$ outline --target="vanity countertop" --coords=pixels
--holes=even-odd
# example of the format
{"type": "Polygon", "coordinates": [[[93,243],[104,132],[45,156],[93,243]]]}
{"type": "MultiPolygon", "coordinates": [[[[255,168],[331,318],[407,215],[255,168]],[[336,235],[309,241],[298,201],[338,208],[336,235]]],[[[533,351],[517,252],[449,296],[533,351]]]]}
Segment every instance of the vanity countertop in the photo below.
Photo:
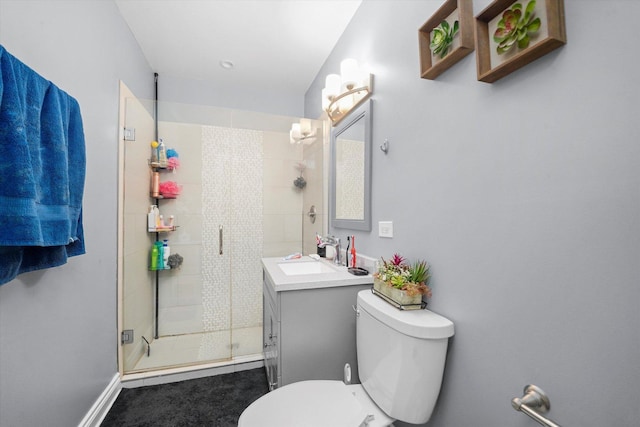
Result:
{"type": "Polygon", "coordinates": [[[281,257],[262,258],[262,263],[265,271],[274,287],[275,292],[296,290],[325,288],[369,284],[373,284],[373,278],[370,274],[363,276],[357,276],[348,272],[346,266],[338,266],[323,258],[317,260],[308,256],[304,256],[297,259],[286,260],[281,257]],[[320,263],[324,265],[315,265],[309,264],[297,265],[289,267],[290,264],[302,264],[305,263],[320,263]],[[312,272],[308,274],[304,272],[307,266],[311,270],[322,272],[312,272]],[[289,273],[287,275],[280,265],[284,265],[289,273]]]}

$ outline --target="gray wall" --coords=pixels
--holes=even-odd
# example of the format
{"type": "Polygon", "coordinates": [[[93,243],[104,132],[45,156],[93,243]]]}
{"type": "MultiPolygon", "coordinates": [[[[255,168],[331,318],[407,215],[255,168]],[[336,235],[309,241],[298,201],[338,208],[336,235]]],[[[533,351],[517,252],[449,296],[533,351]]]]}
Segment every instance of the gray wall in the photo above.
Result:
{"type": "MultiPolygon", "coordinates": [[[[349,55],[370,63],[375,76],[374,132],[375,148],[387,137],[391,144],[388,156],[374,150],[373,221],[394,220],[394,239],[379,239],[376,233],[357,233],[359,250],[374,257],[400,251],[410,257],[425,257],[432,263],[434,295],[430,307],[456,322],[441,398],[430,426],[532,426],[533,422],[511,410],[509,402],[530,381],[545,389],[553,399],[551,417],[566,426],[637,425],[640,370],[640,315],[637,310],[640,249],[639,97],[637,46],[632,37],[633,17],[640,13],[639,2],[566,0],[568,45],[492,85],[477,82],[473,53],[432,82],[418,78],[417,30],[441,4],[443,0],[405,1],[366,0],[305,98],[306,117],[318,117],[320,92],[325,74],[337,71],[339,60],[349,55]]],[[[0,42],[13,54],[78,99],[83,111],[89,156],[84,218],[88,253],[56,269],[26,274],[0,288],[0,426],[35,425],[76,426],[116,372],[116,169],[118,82],[121,78],[141,98],[153,97],[151,71],[112,2],[0,0],[0,42]]],[[[475,0],[476,14],[490,2],[475,0]]]]}
{"type": "Polygon", "coordinates": [[[118,91],[120,78],[139,96],[151,98],[153,94],[153,75],[142,54],[112,1],[46,1],[0,0],[0,43],[12,54],[76,98],[81,106],[84,122],[87,151],[87,173],[84,207],[84,220],[87,254],[74,258],[65,266],[22,275],[17,279],[0,287],[0,426],[53,426],[68,427],[78,424],[117,371],[116,276],[118,91]]]}
{"type": "MultiPolygon", "coordinates": [[[[638,426],[640,385],[640,321],[638,277],[640,273],[640,86],[637,82],[638,46],[631,29],[640,11],[640,2],[565,0],[568,45],[493,84],[478,83],[474,52],[433,81],[419,79],[417,30],[444,1],[365,1],[307,93],[304,116],[315,117],[320,113],[320,93],[327,73],[339,71],[339,60],[350,56],[369,63],[374,75],[373,232],[356,233],[359,251],[374,256],[391,256],[396,250],[411,258],[427,258],[432,265],[434,294],[429,307],[454,320],[457,330],[451,344],[442,393],[430,426],[445,427],[533,426],[537,424],[511,409],[510,398],[520,395],[525,384],[534,383],[551,395],[551,418],[566,426],[638,426]],[[394,239],[377,238],[377,221],[394,220],[394,239]],[[391,147],[386,157],[377,147],[388,137],[391,147]]],[[[475,0],[474,16],[491,2],[475,0]]],[[[344,238],[346,231],[334,229],[344,238]]]]}

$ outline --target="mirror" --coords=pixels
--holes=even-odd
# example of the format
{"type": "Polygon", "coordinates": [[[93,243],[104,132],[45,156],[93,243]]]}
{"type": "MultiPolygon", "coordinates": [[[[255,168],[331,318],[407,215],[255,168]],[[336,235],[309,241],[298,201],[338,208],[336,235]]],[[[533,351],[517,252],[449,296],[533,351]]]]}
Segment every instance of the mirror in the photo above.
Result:
{"type": "Polygon", "coordinates": [[[370,99],[355,110],[332,130],[331,139],[331,176],[330,199],[330,218],[332,227],[367,231],[371,231],[371,215],[370,208],[371,190],[371,111],[372,103],[370,99]]]}

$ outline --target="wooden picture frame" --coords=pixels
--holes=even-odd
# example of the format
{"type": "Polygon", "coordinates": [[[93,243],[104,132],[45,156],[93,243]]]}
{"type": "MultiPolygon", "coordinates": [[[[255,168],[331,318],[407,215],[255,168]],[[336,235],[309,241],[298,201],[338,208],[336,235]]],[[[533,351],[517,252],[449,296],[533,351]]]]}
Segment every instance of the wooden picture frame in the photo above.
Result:
{"type": "MultiPolygon", "coordinates": [[[[459,61],[474,50],[473,11],[473,7],[472,0],[447,0],[425,23],[418,31],[421,72],[421,78],[433,80],[443,72],[459,61]],[[459,31],[454,38],[454,41],[451,46],[452,50],[447,53],[445,57],[440,59],[438,55],[433,55],[430,47],[431,41],[431,33],[443,20],[454,21],[459,20],[459,31]]],[[[452,21],[449,25],[453,25],[452,21]]]]}
{"type": "Polygon", "coordinates": [[[496,51],[497,44],[493,39],[493,34],[497,22],[505,11],[516,3],[521,3],[523,10],[527,7],[529,0],[495,0],[475,18],[477,70],[478,81],[492,83],[535,60],[560,47],[566,43],[566,35],[564,5],[564,0],[537,0],[535,12],[537,16],[541,18],[542,23],[535,40],[532,37],[531,44],[522,50],[516,45],[503,57],[499,57],[496,51]]]}

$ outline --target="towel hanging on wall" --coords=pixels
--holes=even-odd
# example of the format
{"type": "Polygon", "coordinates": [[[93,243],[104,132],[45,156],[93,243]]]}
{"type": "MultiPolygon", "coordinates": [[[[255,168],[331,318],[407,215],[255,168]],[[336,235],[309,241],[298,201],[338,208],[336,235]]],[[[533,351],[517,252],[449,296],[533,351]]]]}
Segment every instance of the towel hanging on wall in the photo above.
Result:
{"type": "Polygon", "coordinates": [[[82,220],[82,205],[86,168],[85,140],[79,104],[75,99],[11,55],[0,44],[0,285],[12,280],[19,274],[30,271],[64,265],[68,257],[85,254],[82,220]]]}

